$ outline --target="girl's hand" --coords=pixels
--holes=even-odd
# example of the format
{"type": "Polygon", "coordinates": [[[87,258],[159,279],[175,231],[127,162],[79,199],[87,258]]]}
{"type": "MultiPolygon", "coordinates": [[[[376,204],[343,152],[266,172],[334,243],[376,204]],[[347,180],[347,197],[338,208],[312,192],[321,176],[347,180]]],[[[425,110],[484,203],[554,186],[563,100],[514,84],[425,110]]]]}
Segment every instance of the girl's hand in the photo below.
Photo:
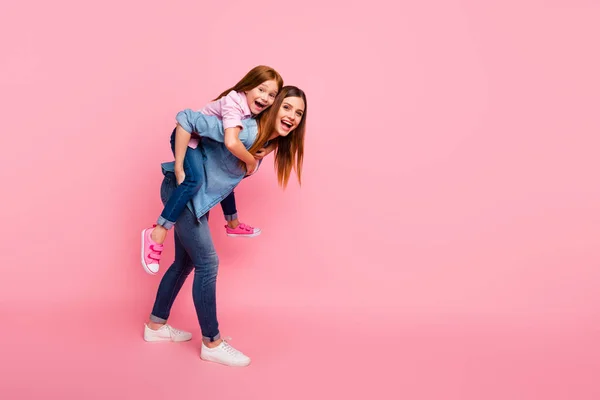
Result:
{"type": "Polygon", "coordinates": [[[258,164],[257,159],[252,159],[254,160],[250,163],[246,163],[246,176],[252,175],[256,170],[258,166],[258,164]]]}
{"type": "Polygon", "coordinates": [[[176,168],[175,171],[176,180],[178,185],[180,185],[185,179],[185,173],[182,167],[181,169],[176,168]]]}

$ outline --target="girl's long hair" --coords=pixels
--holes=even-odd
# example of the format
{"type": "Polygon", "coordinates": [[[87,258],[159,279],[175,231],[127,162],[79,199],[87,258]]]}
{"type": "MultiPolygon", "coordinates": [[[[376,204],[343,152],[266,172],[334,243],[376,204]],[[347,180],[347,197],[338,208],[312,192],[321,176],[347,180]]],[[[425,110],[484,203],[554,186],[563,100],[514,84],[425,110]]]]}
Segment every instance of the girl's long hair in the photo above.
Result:
{"type": "Polygon", "coordinates": [[[213,100],[217,100],[227,95],[231,91],[243,92],[251,90],[260,85],[264,82],[270,80],[275,80],[277,83],[279,92],[283,86],[283,80],[280,74],[272,68],[264,65],[259,65],[250,70],[236,85],[226,90],[213,100]]]}
{"type": "Polygon", "coordinates": [[[301,184],[301,174],[303,162],[304,144],[307,114],[307,102],[305,93],[300,89],[294,86],[285,86],[280,91],[271,107],[260,115],[258,125],[258,137],[248,151],[253,155],[264,146],[275,129],[277,122],[277,116],[280,109],[285,98],[294,97],[299,97],[304,101],[305,107],[303,115],[301,120],[297,127],[285,137],[280,136],[272,140],[276,147],[274,151],[274,165],[277,172],[278,183],[282,187],[286,189],[292,169],[295,170],[299,184],[301,184]]]}

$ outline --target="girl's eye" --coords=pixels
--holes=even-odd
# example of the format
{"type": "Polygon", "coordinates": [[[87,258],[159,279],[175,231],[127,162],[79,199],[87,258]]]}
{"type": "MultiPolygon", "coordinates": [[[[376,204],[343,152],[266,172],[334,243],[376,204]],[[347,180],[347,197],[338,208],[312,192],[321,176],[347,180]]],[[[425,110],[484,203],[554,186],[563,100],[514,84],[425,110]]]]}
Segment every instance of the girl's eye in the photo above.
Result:
{"type": "Polygon", "coordinates": [[[272,98],[273,98],[277,97],[273,94],[270,94],[271,99],[272,98]]]}

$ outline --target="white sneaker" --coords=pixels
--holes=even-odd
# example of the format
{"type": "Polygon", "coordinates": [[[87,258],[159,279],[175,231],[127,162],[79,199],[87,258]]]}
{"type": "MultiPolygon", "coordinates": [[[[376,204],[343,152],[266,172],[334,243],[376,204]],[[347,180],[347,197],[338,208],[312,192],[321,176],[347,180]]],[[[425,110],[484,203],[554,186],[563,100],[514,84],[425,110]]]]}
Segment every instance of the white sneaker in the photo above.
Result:
{"type": "Polygon", "coordinates": [[[203,342],[200,356],[202,360],[218,363],[229,366],[240,367],[249,366],[251,359],[238,350],[234,348],[224,340],[219,345],[213,348],[208,348],[203,342]]]}
{"type": "Polygon", "coordinates": [[[182,342],[191,340],[192,334],[188,332],[182,331],[174,328],[167,324],[156,330],[149,328],[147,324],[145,324],[144,333],[144,340],[148,342],[158,342],[165,341],[182,342]]]}

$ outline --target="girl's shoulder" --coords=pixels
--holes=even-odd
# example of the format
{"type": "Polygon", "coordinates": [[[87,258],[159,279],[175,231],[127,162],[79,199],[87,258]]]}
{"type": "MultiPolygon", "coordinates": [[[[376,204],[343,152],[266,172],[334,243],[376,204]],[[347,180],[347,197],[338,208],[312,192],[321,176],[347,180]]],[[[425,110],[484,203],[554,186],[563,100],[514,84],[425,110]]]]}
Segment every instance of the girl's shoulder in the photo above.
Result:
{"type": "Polygon", "coordinates": [[[225,97],[233,100],[237,102],[247,102],[246,94],[244,92],[240,91],[239,92],[237,91],[233,90],[229,92],[225,97]]]}

